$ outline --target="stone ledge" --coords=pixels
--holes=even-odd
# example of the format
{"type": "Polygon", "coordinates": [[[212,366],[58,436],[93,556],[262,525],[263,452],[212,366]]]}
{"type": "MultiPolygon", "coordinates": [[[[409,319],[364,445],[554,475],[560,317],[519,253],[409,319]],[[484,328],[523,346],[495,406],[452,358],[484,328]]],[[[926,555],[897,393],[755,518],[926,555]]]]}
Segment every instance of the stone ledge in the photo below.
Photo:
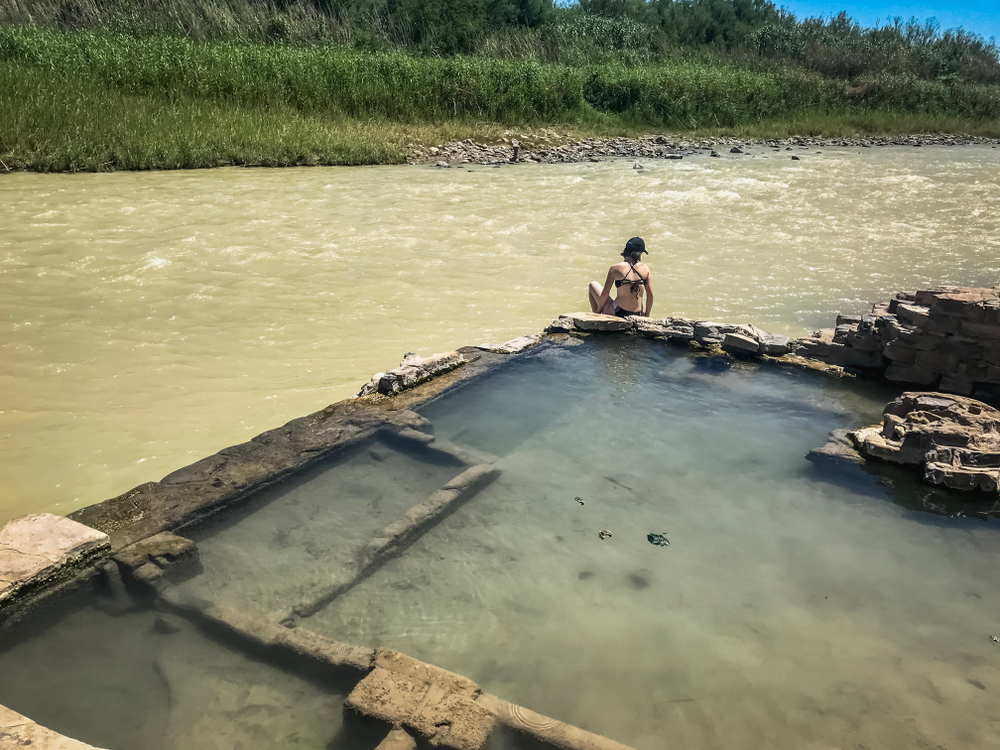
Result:
{"type": "Polygon", "coordinates": [[[9,521],[0,530],[0,609],[15,606],[25,599],[75,575],[83,569],[96,563],[110,553],[110,541],[106,534],[64,517],[45,513],[29,515],[9,521]]]}
{"type": "Polygon", "coordinates": [[[0,750],[22,750],[29,747],[33,750],[98,750],[92,746],[79,741],[68,738],[40,725],[4,706],[0,705],[0,750]]]}
{"type": "Polygon", "coordinates": [[[549,333],[587,333],[596,332],[636,334],[644,338],[660,339],[682,344],[693,342],[709,348],[719,346],[731,353],[740,356],[762,356],[781,357],[797,349],[797,340],[769,333],[750,324],[729,324],[672,317],[657,319],[636,315],[623,318],[587,312],[575,312],[559,316],[545,331],[549,333]],[[732,336],[728,348],[725,342],[728,336],[732,336]]]}

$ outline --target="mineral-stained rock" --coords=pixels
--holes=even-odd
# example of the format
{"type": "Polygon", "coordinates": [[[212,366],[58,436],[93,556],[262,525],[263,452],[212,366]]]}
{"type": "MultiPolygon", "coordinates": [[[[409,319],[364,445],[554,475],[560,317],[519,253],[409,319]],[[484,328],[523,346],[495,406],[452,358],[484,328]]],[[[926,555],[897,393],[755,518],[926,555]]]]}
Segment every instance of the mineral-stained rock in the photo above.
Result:
{"type": "Polygon", "coordinates": [[[394,726],[403,728],[432,746],[461,750],[477,750],[485,745],[496,723],[495,715],[476,702],[480,692],[477,685],[468,679],[387,649],[379,649],[376,653],[374,670],[355,687],[345,702],[345,709],[394,726]]]}
{"type": "Polygon", "coordinates": [[[180,582],[201,572],[201,566],[197,546],[192,541],[169,532],[162,532],[120,550],[115,556],[115,560],[132,580],[151,585],[157,584],[162,579],[172,582],[180,582]]]}
{"type": "Polygon", "coordinates": [[[366,396],[374,394],[394,395],[462,365],[467,361],[461,353],[452,352],[433,354],[425,358],[412,353],[407,354],[399,367],[384,373],[378,373],[363,387],[357,396],[366,396]]]}
{"type": "Polygon", "coordinates": [[[110,550],[109,536],[65,517],[44,513],[30,515],[11,520],[0,528],[0,609],[46,588],[69,578],[108,554],[110,550]]]}
{"type": "Polygon", "coordinates": [[[978,490],[997,493],[1000,482],[1000,412],[984,403],[962,396],[912,391],[896,399],[885,407],[883,424],[864,428],[850,433],[851,440],[864,457],[923,468],[925,481],[960,490],[978,490]]]}

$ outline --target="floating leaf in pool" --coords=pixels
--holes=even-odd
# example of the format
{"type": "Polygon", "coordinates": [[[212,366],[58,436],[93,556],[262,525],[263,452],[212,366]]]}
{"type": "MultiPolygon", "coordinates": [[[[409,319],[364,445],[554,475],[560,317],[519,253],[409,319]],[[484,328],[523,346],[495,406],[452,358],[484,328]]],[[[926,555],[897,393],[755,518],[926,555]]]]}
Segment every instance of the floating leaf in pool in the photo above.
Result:
{"type": "Polygon", "coordinates": [[[575,496],[575,501],[581,506],[585,505],[585,502],[581,497],[577,496],[576,498],[575,496]]]}
{"type": "Polygon", "coordinates": [[[666,534],[652,533],[647,533],[647,541],[655,546],[669,546],[669,542],[665,535],[666,534]]]}

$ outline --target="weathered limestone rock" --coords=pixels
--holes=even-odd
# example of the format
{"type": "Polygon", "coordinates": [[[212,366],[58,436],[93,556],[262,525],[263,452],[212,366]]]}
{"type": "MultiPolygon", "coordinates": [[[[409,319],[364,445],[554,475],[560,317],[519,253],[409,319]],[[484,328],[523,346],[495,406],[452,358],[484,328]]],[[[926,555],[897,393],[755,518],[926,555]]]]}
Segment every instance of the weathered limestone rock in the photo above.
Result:
{"type": "Polygon", "coordinates": [[[504,354],[516,354],[533,347],[539,343],[541,339],[541,334],[534,334],[536,335],[521,336],[496,346],[489,344],[481,344],[477,348],[504,354]]]}
{"type": "Polygon", "coordinates": [[[0,609],[10,606],[29,596],[69,578],[109,554],[110,542],[107,535],[64,517],[44,513],[25,516],[9,521],[0,530],[0,609]]]}
{"type": "Polygon", "coordinates": [[[761,347],[759,341],[749,336],[738,333],[726,333],[721,344],[723,350],[732,354],[739,356],[757,356],[760,352],[761,347]]]}
{"type": "Polygon", "coordinates": [[[399,367],[384,373],[378,373],[363,387],[358,396],[366,396],[375,394],[394,395],[465,364],[467,360],[458,352],[437,353],[425,358],[412,353],[407,354],[399,367]]]}
{"type": "Polygon", "coordinates": [[[760,343],[760,352],[768,356],[779,357],[791,353],[795,348],[793,341],[790,337],[764,332],[764,335],[759,339],[760,343]]]}
{"type": "Polygon", "coordinates": [[[984,403],[960,396],[936,393],[915,392],[904,394],[885,407],[883,424],[864,428],[850,433],[850,437],[860,453],[868,458],[923,468],[925,481],[959,490],[978,490],[993,493],[1000,491],[1000,412],[984,403]]]}
{"type": "Polygon", "coordinates": [[[688,343],[694,339],[694,322],[681,319],[672,319],[664,332],[667,340],[677,343],[688,343]]]}
{"type": "Polygon", "coordinates": [[[68,738],[42,726],[0,704],[0,750],[23,750],[28,747],[32,750],[96,750],[93,746],[68,738]]]}
{"type": "Polygon", "coordinates": [[[573,331],[590,332],[626,332],[632,330],[632,318],[625,318],[588,312],[575,312],[561,316],[548,327],[547,332],[569,332],[573,331]]]}
{"type": "Polygon", "coordinates": [[[634,317],[633,322],[635,332],[641,337],[655,339],[664,339],[668,338],[668,332],[671,327],[672,319],[657,319],[642,317],[634,317]]]}
{"type": "Polygon", "coordinates": [[[374,670],[357,685],[345,701],[345,709],[396,727],[401,727],[432,746],[460,750],[477,750],[485,745],[496,723],[495,716],[476,701],[480,694],[479,687],[468,679],[387,649],[378,649],[376,653],[374,670]]]}
{"type": "Polygon", "coordinates": [[[187,579],[201,572],[201,565],[197,547],[194,542],[169,532],[162,532],[120,550],[115,556],[115,560],[132,580],[149,585],[156,585],[162,580],[174,583],[187,579]]]}
{"type": "Polygon", "coordinates": [[[727,333],[736,333],[741,332],[739,326],[706,321],[695,321],[693,328],[693,339],[704,346],[721,345],[727,333]]]}
{"type": "Polygon", "coordinates": [[[858,316],[837,316],[837,328],[817,332],[811,337],[798,340],[802,356],[837,365],[868,370],[890,381],[938,389],[962,395],[981,394],[996,397],[996,386],[1000,385],[1000,369],[990,370],[1000,359],[1000,288],[943,287],[912,293],[900,293],[887,304],[874,304],[871,314],[858,316]]]}

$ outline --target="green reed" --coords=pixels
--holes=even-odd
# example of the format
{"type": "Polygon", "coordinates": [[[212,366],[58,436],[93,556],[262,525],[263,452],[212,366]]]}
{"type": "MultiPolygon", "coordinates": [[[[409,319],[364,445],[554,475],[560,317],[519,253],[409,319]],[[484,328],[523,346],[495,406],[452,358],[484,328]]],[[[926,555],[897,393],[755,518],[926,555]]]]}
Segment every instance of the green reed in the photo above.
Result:
{"type": "Polygon", "coordinates": [[[846,83],[785,66],[741,67],[708,61],[664,61],[653,64],[564,65],[477,56],[421,57],[397,51],[365,52],[339,47],[294,47],[243,42],[198,42],[163,36],[141,38],[106,32],[56,32],[27,27],[0,27],[0,158],[6,166],[41,169],[166,168],[243,164],[385,163],[403,160],[407,143],[454,134],[497,136],[503,128],[529,128],[558,123],[582,134],[658,130],[689,131],[769,127],[803,117],[827,118],[829,129],[843,129],[848,119],[894,113],[912,118],[910,127],[900,120],[899,129],[923,129],[929,123],[946,121],[963,130],[1000,130],[1000,87],[924,80],[903,76],[874,77],[846,83]]]}

